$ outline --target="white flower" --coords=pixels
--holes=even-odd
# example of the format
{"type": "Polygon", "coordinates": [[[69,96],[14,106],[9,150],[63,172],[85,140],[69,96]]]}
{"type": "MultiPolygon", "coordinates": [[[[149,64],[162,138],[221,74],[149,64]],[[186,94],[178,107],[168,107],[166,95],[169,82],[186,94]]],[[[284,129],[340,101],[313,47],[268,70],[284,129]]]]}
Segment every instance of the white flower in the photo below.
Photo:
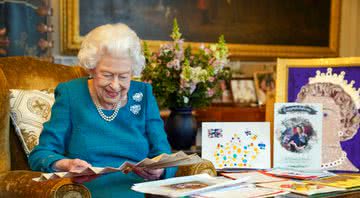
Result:
{"type": "Polygon", "coordinates": [[[140,110],[141,110],[141,106],[139,105],[133,105],[130,107],[130,111],[134,114],[136,115],[139,114],[140,110]]]}
{"type": "Polygon", "coordinates": [[[189,98],[185,96],[183,96],[184,102],[186,105],[189,101],[189,98]]]}
{"type": "Polygon", "coordinates": [[[214,53],[217,49],[217,46],[215,44],[211,44],[213,45],[210,45],[210,51],[211,49],[214,53]]]}
{"type": "Polygon", "coordinates": [[[134,101],[135,100],[137,102],[138,102],[142,101],[143,95],[141,92],[137,92],[139,93],[135,93],[132,97],[134,101]]]}

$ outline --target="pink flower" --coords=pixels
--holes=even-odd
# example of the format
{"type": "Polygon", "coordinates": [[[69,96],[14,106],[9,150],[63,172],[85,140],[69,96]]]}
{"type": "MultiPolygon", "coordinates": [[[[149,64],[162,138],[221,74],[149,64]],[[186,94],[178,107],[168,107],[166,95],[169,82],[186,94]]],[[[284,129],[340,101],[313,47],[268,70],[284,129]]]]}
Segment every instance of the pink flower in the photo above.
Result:
{"type": "Polygon", "coordinates": [[[204,51],[206,55],[210,54],[212,51],[208,48],[204,48],[204,51]]]}
{"type": "Polygon", "coordinates": [[[180,88],[182,89],[188,86],[186,85],[188,84],[184,79],[181,79],[180,82],[180,88]]]}
{"type": "Polygon", "coordinates": [[[212,65],[216,59],[214,57],[209,60],[209,64],[212,65]]]}
{"type": "Polygon", "coordinates": [[[167,63],[167,67],[169,68],[173,68],[177,70],[181,69],[180,68],[180,61],[177,59],[175,59],[167,63]]]}
{"type": "Polygon", "coordinates": [[[208,87],[207,93],[208,97],[212,97],[215,93],[215,92],[213,89],[209,89],[208,87]]]}
{"type": "Polygon", "coordinates": [[[175,51],[175,58],[179,60],[183,60],[184,59],[183,50],[178,50],[180,51],[175,51]]]}

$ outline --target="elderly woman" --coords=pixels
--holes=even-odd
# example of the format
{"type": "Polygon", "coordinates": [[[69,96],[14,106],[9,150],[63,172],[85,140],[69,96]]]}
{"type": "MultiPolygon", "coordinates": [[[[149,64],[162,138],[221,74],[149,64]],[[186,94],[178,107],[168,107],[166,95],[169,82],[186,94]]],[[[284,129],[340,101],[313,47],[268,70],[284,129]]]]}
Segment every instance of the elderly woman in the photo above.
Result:
{"type": "MultiPolygon", "coordinates": [[[[80,63],[90,74],[91,78],[81,78],[59,84],[55,91],[56,100],[53,106],[51,119],[45,124],[39,140],[39,144],[31,153],[29,157],[29,163],[32,169],[45,172],[68,171],[74,168],[91,166],[100,167],[117,167],[127,160],[135,163],[147,157],[153,157],[162,153],[170,153],[170,149],[160,116],[157,104],[152,92],[152,87],[148,84],[131,80],[133,74],[139,74],[144,66],[144,60],[139,39],[134,31],[124,24],[116,24],[114,25],[103,25],[93,30],[85,37],[78,55],[80,63]]],[[[136,168],[132,174],[114,173],[101,176],[95,179],[91,177],[76,178],[78,182],[83,182],[90,190],[93,197],[135,197],[144,195],[133,192],[129,189],[133,183],[149,180],[171,177],[175,172],[174,168],[163,170],[165,169],[150,170],[136,168]]]]}

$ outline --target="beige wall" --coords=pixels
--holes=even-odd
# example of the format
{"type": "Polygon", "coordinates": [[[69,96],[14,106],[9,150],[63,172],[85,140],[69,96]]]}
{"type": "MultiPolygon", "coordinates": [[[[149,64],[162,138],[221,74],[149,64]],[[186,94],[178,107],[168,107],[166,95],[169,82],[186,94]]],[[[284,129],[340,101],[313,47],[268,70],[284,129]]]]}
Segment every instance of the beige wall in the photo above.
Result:
{"type": "Polygon", "coordinates": [[[360,56],[360,1],[358,0],[342,0],[341,21],[340,44],[340,56],[360,56]]]}
{"type": "MultiPolygon", "coordinates": [[[[340,37],[340,56],[344,57],[351,56],[360,56],[360,0],[342,0],[341,20],[340,37]]],[[[53,53],[56,57],[60,57],[60,23],[59,14],[60,8],[59,4],[60,0],[51,0],[54,11],[54,15],[51,19],[51,23],[54,25],[55,31],[53,34],[53,38],[55,42],[55,47],[54,45],[53,53]]]]}

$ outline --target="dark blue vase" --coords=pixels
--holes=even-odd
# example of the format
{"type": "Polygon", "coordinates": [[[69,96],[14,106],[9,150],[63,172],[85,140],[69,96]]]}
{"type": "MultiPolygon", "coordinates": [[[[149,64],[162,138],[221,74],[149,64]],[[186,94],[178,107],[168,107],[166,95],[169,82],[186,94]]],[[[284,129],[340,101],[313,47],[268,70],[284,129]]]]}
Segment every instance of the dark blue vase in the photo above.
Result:
{"type": "Polygon", "coordinates": [[[166,122],[165,127],[168,136],[168,140],[172,148],[176,150],[183,150],[190,149],[191,146],[195,143],[195,139],[197,130],[197,124],[195,119],[193,115],[192,114],[192,109],[193,108],[190,107],[186,108],[177,108],[171,109],[171,112],[166,122]]]}

